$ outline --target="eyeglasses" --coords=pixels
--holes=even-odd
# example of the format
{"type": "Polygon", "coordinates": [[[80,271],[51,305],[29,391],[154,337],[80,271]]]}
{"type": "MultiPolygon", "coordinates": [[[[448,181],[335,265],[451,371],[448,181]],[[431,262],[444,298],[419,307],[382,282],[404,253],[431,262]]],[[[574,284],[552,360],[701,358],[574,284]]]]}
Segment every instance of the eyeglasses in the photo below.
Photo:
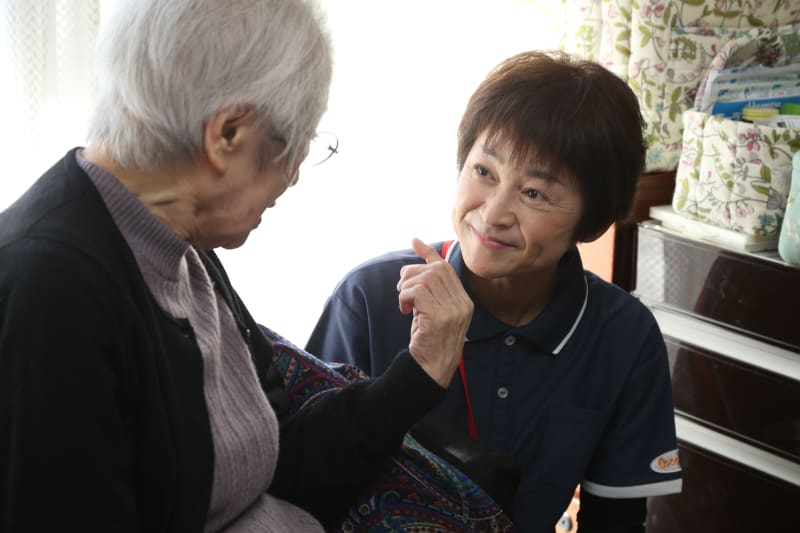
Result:
{"type": "Polygon", "coordinates": [[[304,165],[317,166],[325,162],[338,152],[338,138],[332,132],[317,132],[315,136],[311,139],[309,146],[309,150],[307,155],[303,162],[304,165]]]}

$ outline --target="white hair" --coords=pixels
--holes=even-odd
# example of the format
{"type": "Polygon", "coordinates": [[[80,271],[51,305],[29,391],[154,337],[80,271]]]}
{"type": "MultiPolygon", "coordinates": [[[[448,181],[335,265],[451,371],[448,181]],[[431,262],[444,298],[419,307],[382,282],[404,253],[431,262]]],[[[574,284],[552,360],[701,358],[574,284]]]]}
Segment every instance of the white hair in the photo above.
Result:
{"type": "Polygon", "coordinates": [[[299,162],[326,108],[332,71],[331,42],[318,8],[308,0],[119,0],[115,10],[100,32],[97,46],[98,98],[88,133],[89,141],[101,145],[118,164],[124,167],[153,168],[160,164],[191,159],[203,148],[203,126],[215,112],[230,106],[253,106],[264,123],[272,127],[271,133],[287,141],[286,155],[292,164],[299,162]]]}

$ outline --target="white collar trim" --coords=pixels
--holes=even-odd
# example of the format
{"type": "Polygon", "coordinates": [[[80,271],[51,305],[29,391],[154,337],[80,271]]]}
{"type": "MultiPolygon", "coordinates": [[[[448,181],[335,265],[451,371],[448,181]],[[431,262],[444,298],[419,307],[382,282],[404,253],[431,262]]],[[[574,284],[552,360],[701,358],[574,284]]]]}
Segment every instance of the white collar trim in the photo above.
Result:
{"type": "Polygon", "coordinates": [[[553,355],[558,355],[574,333],[584,314],[587,305],[588,299],[588,284],[585,273],[583,277],[585,290],[584,300],[581,309],[577,316],[575,321],[570,329],[566,335],[562,340],[558,346],[552,351],[553,355]]]}
{"type": "MultiPolygon", "coordinates": [[[[585,291],[583,304],[572,326],[560,343],[553,351],[552,354],[557,356],[573,335],[583,316],[588,302],[588,283],[584,274],[583,278],[585,291]]],[[[445,258],[445,261],[449,263],[453,251],[458,243],[458,240],[453,240],[447,251],[445,258]]]]}

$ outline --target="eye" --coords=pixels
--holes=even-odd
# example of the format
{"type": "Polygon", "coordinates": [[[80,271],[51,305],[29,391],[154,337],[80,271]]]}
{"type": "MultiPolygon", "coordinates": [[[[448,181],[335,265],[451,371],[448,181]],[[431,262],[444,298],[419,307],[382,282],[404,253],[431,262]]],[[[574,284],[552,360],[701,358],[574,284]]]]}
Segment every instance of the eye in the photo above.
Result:
{"type": "Polygon", "coordinates": [[[547,197],[537,189],[527,189],[522,192],[526,197],[532,200],[542,200],[546,201],[547,197]]]}
{"type": "Polygon", "coordinates": [[[473,167],[476,173],[477,174],[482,177],[489,177],[490,175],[490,171],[485,167],[479,164],[475,164],[473,167]]]}

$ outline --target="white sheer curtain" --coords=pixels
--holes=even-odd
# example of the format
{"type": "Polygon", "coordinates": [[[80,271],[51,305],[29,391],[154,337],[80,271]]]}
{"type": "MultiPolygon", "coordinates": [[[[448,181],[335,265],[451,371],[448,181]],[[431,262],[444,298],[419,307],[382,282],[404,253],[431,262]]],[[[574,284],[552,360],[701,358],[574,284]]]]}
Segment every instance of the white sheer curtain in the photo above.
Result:
{"type": "Polygon", "coordinates": [[[0,131],[0,144],[4,149],[4,171],[0,183],[0,209],[5,207],[70,147],[83,143],[88,112],[88,103],[91,92],[91,65],[100,12],[100,0],[2,0],[0,18],[0,65],[4,82],[0,87],[0,95],[7,123],[0,131]]]}

